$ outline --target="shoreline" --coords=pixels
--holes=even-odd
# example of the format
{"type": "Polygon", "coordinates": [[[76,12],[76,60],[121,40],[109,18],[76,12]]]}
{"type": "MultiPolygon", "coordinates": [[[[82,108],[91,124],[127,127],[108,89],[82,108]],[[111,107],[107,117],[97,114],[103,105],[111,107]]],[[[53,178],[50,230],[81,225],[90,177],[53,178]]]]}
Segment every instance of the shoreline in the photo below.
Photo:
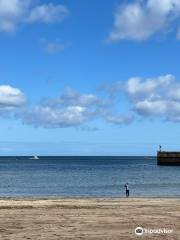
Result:
{"type": "Polygon", "coordinates": [[[180,196],[135,196],[125,197],[121,196],[113,197],[92,196],[93,197],[87,196],[88,197],[84,196],[47,196],[10,196],[0,196],[0,201],[3,200],[40,200],[61,200],[65,199],[72,200],[82,200],[80,199],[87,200],[92,200],[96,199],[101,200],[109,200],[118,199],[123,200],[127,199],[131,200],[142,199],[146,200],[157,199],[166,199],[164,200],[171,199],[175,199],[180,200],[180,196]]]}
{"type": "Polygon", "coordinates": [[[0,231],[1,239],[6,240],[16,239],[21,240],[28,239],[67,240],[81,239],[86,240],[112,240],[122,240],[126,239],[128,240],[137,239],[134,231],[136,227],[141,227],[149,229],[171,229],[174,231],[170,234],[155,234],[145,236],[145,239],[156,239],[161,240],[165,239],[172,240],[180,239],[180,203],[179,198],[45,198],[38,199],[36,198],[12,198],[10,199],[0,198],[0,231]]]}

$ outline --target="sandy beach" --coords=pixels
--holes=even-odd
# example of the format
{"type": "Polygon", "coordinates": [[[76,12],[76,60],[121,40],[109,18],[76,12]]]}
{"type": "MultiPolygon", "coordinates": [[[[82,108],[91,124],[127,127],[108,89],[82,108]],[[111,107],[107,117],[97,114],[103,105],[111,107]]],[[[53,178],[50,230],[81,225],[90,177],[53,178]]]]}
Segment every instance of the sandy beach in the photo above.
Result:
{"type": "Polygon", "coordinates": [[[149,199],[141,198],[132,198],[126,199],[115,198],[113,199],[0,199],[0,240],[10,240],[14,239],[21,240],[31,239],[35,240],[44,239],[51,240],[80,239],[84,239],[88,240],[93,239],[101,240],[110,239],[114,240],[145,239],[169,239],[180,239],[180,199],[165,199],[153,198],[149,199]],[[160,233],[148,234],[146,233],[141,236],[136,236],[134,229],[139,226],[148,229],[170,229],[174,231],[168,234],[160,233]]]}

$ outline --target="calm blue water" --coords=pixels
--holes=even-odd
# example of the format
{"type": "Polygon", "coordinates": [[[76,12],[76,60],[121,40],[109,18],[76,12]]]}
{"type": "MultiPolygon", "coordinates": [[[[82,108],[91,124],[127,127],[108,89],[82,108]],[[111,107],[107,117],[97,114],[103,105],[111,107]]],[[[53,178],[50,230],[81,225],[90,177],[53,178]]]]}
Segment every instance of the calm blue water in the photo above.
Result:
{"type": "Polygon", "coordinates": [[[180,196],[180,167],[172,166],[156,166],[156,158],[146,159],[142,157],[43,157],[38,160],[31,160],[27,157],[8,158],[0,157],[0,197],[9,197],[36,196],[40,197],[44,196],[77,197],[113,197],[124,196],[124,184],[129,181],[131,196],[180,196]]]}

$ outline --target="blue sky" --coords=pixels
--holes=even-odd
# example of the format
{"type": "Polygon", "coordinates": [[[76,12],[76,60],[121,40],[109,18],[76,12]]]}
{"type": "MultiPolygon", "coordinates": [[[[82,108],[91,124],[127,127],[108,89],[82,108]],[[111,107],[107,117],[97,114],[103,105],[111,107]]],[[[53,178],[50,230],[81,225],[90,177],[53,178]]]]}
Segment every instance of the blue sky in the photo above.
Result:
{"type": "Polygon", "coordinates": [[[108,1],[70,0],[62,1],[0,0],[0,155],[7,155],[154,155],[160,143],[165,150],[179,150],[178,142],[180,131],[179,125],[180,119],[180,70],[179,66],[180,54],[180,2],[176,0],[119,1],[115,0],[108,1]]]}

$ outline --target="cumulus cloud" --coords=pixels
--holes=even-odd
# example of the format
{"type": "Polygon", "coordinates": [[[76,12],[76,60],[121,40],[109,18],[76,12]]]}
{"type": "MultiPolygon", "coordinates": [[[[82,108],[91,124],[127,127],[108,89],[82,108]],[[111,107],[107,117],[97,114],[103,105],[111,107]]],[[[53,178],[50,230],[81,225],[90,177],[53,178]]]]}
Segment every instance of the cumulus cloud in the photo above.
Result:
{"type": "Polygon", "coordinates": [[[0,85],[0,114],[1,116],[8,112],[16,113],[15,116],[21,119],[25,123],[36,127],[55,128],[80,127],[82,129],[93,129],[88,124],[94,120],[100,119],[108,123],[117,125],[130,124],[140,117],[151,119],[156,118],[167,121],[180,122],[180,83],[172,74],[168,74],[156,77],[148,78],[133,77],[125,81],[115,82],[110,88],[110,95],[105,95],[104,97],[90,93],[80,93],[70,88],[69,88],[58,97],[54,98],[42,99],[39,103],[31,107],[26,105],[26,108],[22,108],[26,102],[26,97],[20,89],[7,85],[0,85]],[[125,95],[127,99],[126,106],[123,106],[124,101],[120,101],[119,94],[124,96],[125,95]],[[112,89],[116,89],[116,90],[112,99],[112,89]]]}
{"type": "Polygon", "coordinates": [[[37,106],[32,109],[32,111],[28,112],[24,115],[25,119],[24,119],[26,123],[33,125],[36,127],[41,126],[49,128],[65,127],[76,126],[82,124],[88,120],[88,114],[87,109],[80,106],[68,106],[65,108],[53,108],[49,106],[37,106]]]}
{"type": "Polygon", "coordinates": [[[83,93],[79,93],[74,90],[69,88],[57,98],[43,99],[37,104],[31,106],[26,104],[27,100],[26,97],[22,91],[9,85],[0,85],[0,117],[6,117],[13,116],[23,121],[23,123],[36,127],[55,128],[79,127],[83,130],[94,131],[98,129],[96,127],[92,127],[88,125],[92,120],[101,119],[107,122],[120,125],[125,124],[130,124],[131,118],[127,116],[119,115],[114,115],[111,110],[112,106],[112,101],[108,98],[103,98],[91,93],[87,94],[83,93]]]}
{"type": "MultiPolygon", "coordinates": [[[[151,119],[156,118],[167,121],[180,122],[180,82],[171,74],[170,74],[144,79],[139,77],[133,77],[125,81],[115,82],[110,88],[110,94],[103,97],[92,93],[80,93],[70,88],[69,88],[58,97],[54,98],[42,99],[39,103],[32,106],[27,106],[23,108],[26,102],[26,97],[20,89],[7,85],[0,85],[0,115],[3,116],[7,113],[13,113],[16,117],[20,119],[25,123],[36,127],[55,128],[80,127],[82,129],[94,129],[88,125],[88,124],[94,120],[100,119],[108,123],[119,125],[128,125],[140,117],[151,119]],[[124,101],[120,101],[119,94],[124,96],[125,95],[127,99],[126,106],[123,106],[124,101]]],[[[106,86],[105,90],[108,91],[108,87],[106,86]]]]}
{"type": "Polygon", "coordinates": [[[24,94],[22,93],[20,89],[12,87],[13,86],[5,85],[0,85],[0,114],[3,115],[12,111],[14,111],[19,108],[23,106],[26,102],[26,98],[24,94]]]}
{"type": "Polygon", "coordinates": [[[180,120],[180,85],[179,81],[177,81],[173,75],[158,76],[160,77],[146,79],[142,79],[138,77],[134,78],[131,78],[124,83],[123,91],[127,94],[128,98],[132,105],[132,109],[139,115],[152,118],[155,117],[159,117],[165,120],[176,121],[180,120]]]}
{"type": "Polygon", "coordinates": [[[83,129],[92,129],[85,125],[92,121],[99,118],[109,122],[121,125],[124,124],[129,124],[130,119],[126,117],[113,115],[110,110],[111,108],[111,101],[108,99],[103,99],[93,94],[81,94],[77,92],[72,89],[67,89],[62,95],[56,98],[52,99],[43,99],[40,104],[33,107],[23,112],[17,116],[22,119],[24,123],[32,125],[36,127],[55,128],[75,127],[79,127],[79,126],[83,129]]]}
{"type": "Polygon", "coordinates": [[[180,0],[141,0],[143,1],[136,0],[136,1],[121,5],[117,8],[114,17],[114,23],[113,28],[109,36],[109,41],[114,41],[126,39],[133,40],[142,41],[140,40],[145,40],[157,33],[162,32],[169,30],[169,26],[176,20],[180,18],[180,0]]]}
{"type": "Polygon", "coordinates": [[[108,100],[103,100],[99,98],[94,94],[81,94],[74,90],[70,88],[67,88],[65,92],[59,97],[54,99],[43,100],[42,103],[42,105],[53,107],[66,106],[80,106],[85,107],[102,106],[106,106],[110,103],[109,102],[108,100]]]}
{"type": "Polygon", "coordinates": [[[37,127],[42,126],[47,128],[70,127],[80,126],[81,125],[92,120],[97,115],[100,110],[101,106],[102,106],[106,103],[99,99],[93,94],[80,94],[75,91],[71,89],[66,89],[68,90],[59,97],[52,99],[42,100],[40,104],[34,107],[30,110],[24,112],[20,117],[22,117],[24,122],[28,124],[31,124],[37,127]]]}
{"type": "Polygon", "coordinates": [[[175,79],[173,75],[168,74],[168,75],[161,76],[154,78],[142,79],[139,77],[134,77],[125,82],[124,87],[125,92],[128,94],[131,99],[141,99],[146,98],[150,99],[157,98],[157,99],[166,93],[167,88],[174,86],[175,79]]]}
{"type": "Polygon", "coordinates": [[[175,122],[180,121],[180,102],[171,100],[161,99],[163,100],[146,100],[135,103],[134,108],[134,109],[137,113],[146,117],[154,118],[155,117],[161,117],[163,120],[175,122]]]}
{"type": "Polygon", "coordinates": [[[134,106],[134,110],[138,113],[145,116],[153,116],[158,115],[156,116],[161,116],[165,115],[168,110],[168,104],[169,102],[165,100],[150,100],[146,99],[144,100],[135,102],[134,106]]]}
{"type": "Polygon", "coordinates": [[[49,3],[41,5],[33,5],[34,2],[31,0],[0,0],[0,31],[9,32],[15,31],[20,24],[41,22],[44,23],[51,23],[57,21],[62,21],[68,14],[68,10],[65,6],[61,4],[57,4],[49,3]]]}
{"type": "Polygon", "coordinates": [[[180,81],[176,79],[173,75],[169,74],[150,78],[132,77],[127,80],[115,82],[111,85],[104,88],[105,92],[106,92],[116,100],[115,104],[122,106],[122,103],[117,102],[117,96],[126,97],[127,103],[127,109],[126,109],[128,113],[127,117],[123,115],[118,115],[114,116],[111,114],[108,118],[107,116],[107,121],[117,123],[123,121],[131,123],[131,122],[140,117],[150,119],[157,118],[163,120],[163,121],[180,122],[180,81]]]}

